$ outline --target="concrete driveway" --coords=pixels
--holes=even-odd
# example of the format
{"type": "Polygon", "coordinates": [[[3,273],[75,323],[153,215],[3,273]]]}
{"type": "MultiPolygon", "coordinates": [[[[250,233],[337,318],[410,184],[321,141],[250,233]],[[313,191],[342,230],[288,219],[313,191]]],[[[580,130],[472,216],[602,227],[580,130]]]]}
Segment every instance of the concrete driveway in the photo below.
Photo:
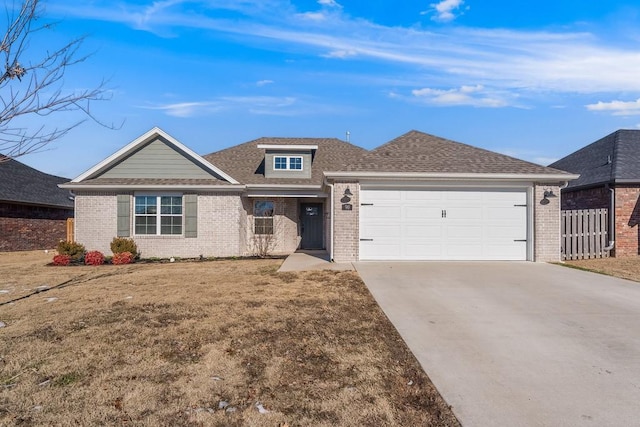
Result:
{"type": "Polygon", "coordinates": [[[386,263],[361,262],[354,264],[367,286],[464,426],[640,426],[640,284],[554,265],[523,262],[462,262],[386,263]]]}

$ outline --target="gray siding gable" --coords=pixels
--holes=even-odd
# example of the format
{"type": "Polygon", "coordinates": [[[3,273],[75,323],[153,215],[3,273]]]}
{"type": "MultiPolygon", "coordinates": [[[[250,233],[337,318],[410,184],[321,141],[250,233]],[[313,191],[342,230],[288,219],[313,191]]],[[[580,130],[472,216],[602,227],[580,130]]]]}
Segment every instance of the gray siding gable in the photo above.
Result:
{"type": "Polygon", "coordinates": [[[195,162],[185,153],[162,137],[157,137],[139,148],[98,176],[92,178],[154,178],[177,179],[210,179],[214,177],[223,181],[225,179],[205,169],[195,162]]]}

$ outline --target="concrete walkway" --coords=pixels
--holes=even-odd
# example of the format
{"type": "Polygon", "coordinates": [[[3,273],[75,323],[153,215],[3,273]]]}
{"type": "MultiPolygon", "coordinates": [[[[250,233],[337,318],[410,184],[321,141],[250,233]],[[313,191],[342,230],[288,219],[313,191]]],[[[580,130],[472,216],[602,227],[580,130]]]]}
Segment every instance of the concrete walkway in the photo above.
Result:
{"type": "Polygon", "coordinates": [[[472,263],[468,262],[382,263],[359,262],[354,265],[373,295],[464,426],[640,426],[640,284],[610,277],[549,264],[518,262],[472,263]]]}
{"type": "Polygon", "coordinates": [[[353,263],[335,263],[330,261],[329,254],[323,250],[300,250],[288,256],[280,267],[279,272],[296,271],[329,270],[336,270],[343,271],[354,270],[353,263]]]}

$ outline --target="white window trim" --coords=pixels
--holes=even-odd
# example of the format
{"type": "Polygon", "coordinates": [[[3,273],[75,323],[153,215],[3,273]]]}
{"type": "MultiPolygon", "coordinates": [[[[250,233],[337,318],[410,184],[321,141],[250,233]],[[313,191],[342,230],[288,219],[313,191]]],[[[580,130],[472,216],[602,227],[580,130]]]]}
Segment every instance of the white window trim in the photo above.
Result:
{"type": "MultiPolygon", "coordinates": [[[[132,218],[132,222],[133,236],[146,237],[151,237],[156,236],[165,238],[168,237],[184,237],[185,229],[185,217],[184,194],[179,192],[149,192],[139,193],[135,192],[133,198],[133,204],[132,209],[133,213],[132,218]],[[161,220],[162,219],[160,197],[181,197],[182,205],[182,214],[180,215],[182,218],[182,229],[181,234],[161,234],[161,220]],[[157,210],[156,217],[157,218],[156,225],[156,234],[136,234],[136,217],[138,216],[136,213],[136,197],[156,197],[156,206],[157,210]]],[[[177,215],[164,215],[165,216],[179,216],[177,215]]],[[[143,217],[148,215],[139,215],[143,217]]]]}
{"type": "Polygon", "coordinates": [[[267,199],[265,200],[254,200],[253,205],[253,211],[252,215],[253,219],[253,234],[256,236],[268,236],[273,235],[275,231],[274,226],[275,220],[276,200],[267,199]],[[255,207],[257,202],[271,202],[273,206],[273,211],[271,216],[255,216],[255,207]],[[271,219],[271,233],[257,233],[256,230],[257,229],[256,224],[256,219],[271,219]]]}
{"type": "Polygon", "coordinates": [[[304,169],[304,158],[303,156],[295,155],[274,155],[273,160],[273,170],[276,171],[303,171],[304,169]],[[286,158],[286,168],[282,169],[276,169],[276,158],[286,158]],[[300,169],[292,169],[291,166],[291,159],[293,158],[300,159],[301,167],[300,169]]]}

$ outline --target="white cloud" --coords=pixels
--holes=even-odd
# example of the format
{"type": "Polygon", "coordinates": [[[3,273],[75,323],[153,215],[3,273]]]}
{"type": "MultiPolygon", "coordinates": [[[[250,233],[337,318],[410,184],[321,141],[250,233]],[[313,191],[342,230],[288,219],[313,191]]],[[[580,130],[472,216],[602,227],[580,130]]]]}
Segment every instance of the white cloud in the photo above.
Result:
{"type": "Polygon", "coordinates": [[[326,15],[322,12],[304,12],[306,13],[301,13],[296,15],[304,19],[314,21],[324,21],[327,19],[327,15],[326,15]]]}
{"type": "MultiPolygon", "coordinates": [[[[155,9],[129,5],[124,10],[115,8],[105,0],[96,0],[80,6],[62,1],[53,5],[59,16],[69,16],[118,22],[137,27],[140,14],[154,18],[145,22],[156,32],[166,29],[176,33],[185,28],[208,31],[221,38],[228,37],[250,46],[264,47],[289,54],[317,55],[329,58],[355,60],[372,65],[370,75],[375,72],[375,66],[381,63],[387,66],[386,74],[395,72],[404,79],[421,80],[428,74],[431,87],[459,87],[466,82],[471,81],[507,92],[530,96],[540,93],[600,94],[604,92],[640,92],[640,81],[635,70],[640,69],[640,53],[636,46],[617,44],[598,39],[594,34],[563,31],[540,31],[450,27],[435,29],[379,25],[361,18],[326,12],[321,25],[311,25],[309,20],[293,19],[298,13],[287,0],[219,0],[215,1],[191,0],[189,4],[200,4],[201,8],[182,11],[176,0],[154,3],[155,9]],[[232,20],[221,19],[217,13],[220,9],[237,11],[238,17],[232,20]]],[[[453,6],[464,7],[461,0],[435,3],[456,12],[453,6]]]]}
{"type": "Polygon", "coordinates": [[[622,101],[616,100],[608,102],[604,102],[600,101],[594,104],[590,104],[586,105],[587,110],[592,111],[602,111],[609,112],[613,115],[617,116],[621,116],[640,115],[640,98],[635,101],[622,101]]]}
{"type": "Polygon", "coordinates": [[[273,80],[264,79],[266,80],[261,80],[257,82],[256,81],[256,86],[260,87],[275,83],[274,82],[273,80]]]}
{"type": "Polygon", "coordinates": [[[458,11],[464,3],[464,0],[443,0],[437,3],[430,4],[431,8],[431,11],[435,11],[436,15],[432,19],[436,21],[447,22],[454,20],[457,16],[454,12],[458,11]]]}
{"type": "Polygon", "coordinates": [[[184,118],[193,117],[197,115],[203,115],[201,114],[216,112],[222,109],[222,106],[214,102],[184,102],[180,103],[176,103],[154,106],[141,106],[140,108],[163,111],[169,116],[184,118]]]}
{"type": "Polygon", "coordinates": [[[485,90],[481,84],[474,86],[461,86],[460,88],[446,89],[448,90],[427,88],[417,89],[412,91],[412,95],[421,100],[430,104],[442,106],[463,106],[486,107],[495,108],[508,106],[510,104],[502,97],[485,90]]]}
{"type": "Polygon", "coordinates": [[[342,8],[342,6],[334,0],[318,0],[317,3],[323,6],[330,7],[338,8],[342,8]]]}
{"type": "Polygon", "coordinates": [[[343,59],[349,57],[356,56],[357,52],[354,50],[336,50],[323,55],[322,54],[323,57],[330,58],[339,58],[343,59]]]}
{"type": "Polygon", "coordinates": [[[236,110],[241,110],[256,114],[285,115],[296,115],[300,113],[292,108],[298,103],[295,97],[246,96],[224,96],[211,101],[198,101],[166,104],[147,106],[140,106],[139,108],[164,111],[169,116],[184,118],[214,114],[221,111],[236,110]]]}

